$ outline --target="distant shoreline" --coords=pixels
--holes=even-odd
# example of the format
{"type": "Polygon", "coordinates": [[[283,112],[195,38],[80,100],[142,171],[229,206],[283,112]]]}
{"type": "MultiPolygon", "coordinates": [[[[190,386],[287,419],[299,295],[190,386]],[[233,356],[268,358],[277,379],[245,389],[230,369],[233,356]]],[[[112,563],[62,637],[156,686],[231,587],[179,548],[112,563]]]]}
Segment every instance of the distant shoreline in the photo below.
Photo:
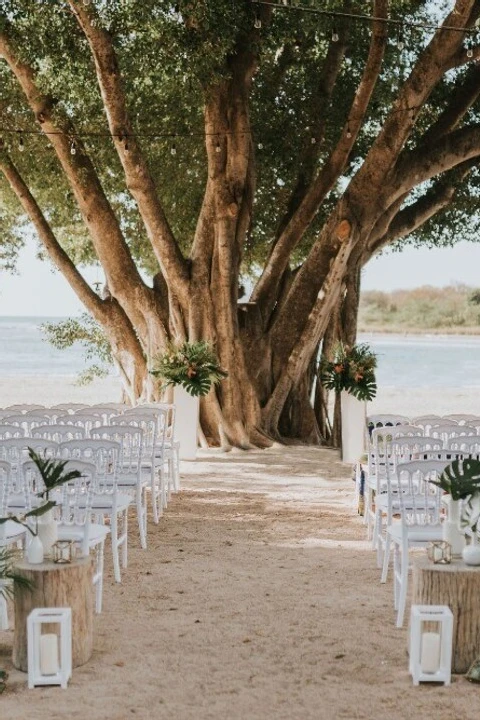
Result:
{"type": "Polygon", "coordinates": [[[443,336],[447,335],[453,337],[480,336],[480,327],[459,328],[454,330],[451,328],[434,328],[430,329],[420,328],[406,328],[399,326],[386,326],[371,328],[359,326],[358,331],[359,334],[378,335],[423,336],[443,336]]]}

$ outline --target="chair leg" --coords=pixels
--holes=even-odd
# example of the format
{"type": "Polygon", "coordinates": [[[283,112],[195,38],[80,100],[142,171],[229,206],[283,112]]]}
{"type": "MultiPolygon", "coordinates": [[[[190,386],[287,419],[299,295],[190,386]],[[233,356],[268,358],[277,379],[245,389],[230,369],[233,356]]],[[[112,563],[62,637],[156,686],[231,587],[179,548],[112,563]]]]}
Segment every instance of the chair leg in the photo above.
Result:
{"type": "Polygon", "coordinates": [[[398,601],[398,607],[396,625],[397,628],[401,628],[403,625],[406,603],[408,584],[408,574],[409,570],[408,553],[408,545],[402,544],[401,555],[400,578],[400,591],[398,601]]]}
{"type": "Polygon", "coordinates": [[[96,589],[96,613],[99,614],[102,612],[103,590],[104,553],[104,540],[95,547],[97,557],[96,558],[96,571],[94,581],[96,589]]]}
{"type": "Polygon", "coordinates": [[[383,562],[381,579],[381,583],[385,583],[387,580],[389,566],[390,560],[390,555],[391,537],[389,533],[387,528],[384,551],[383,556],[383,562]]]}
{"type": "Polygon", "coordinates": [[[128,562],[128,508],[126,508],[123,513],[123,531],[122,536],[123,534],[122,547],[122,564],[123,568],[127,568],[128,562]]]}
{"type": "Polygon", "coordinates": [[[4,631],[9,629],[9,625],[6,599],[1,592],[1,583],[0,585],[0,630],[4,631]]]}
{"type": "Polygon", "coordinates": [[[136,491],[136,507],[137,513],[141,547],[145,550],[147,546],[146,533],[146,505],[145,488],[139,485],[136,491]]]}
{"type": "Polygon", "coordinates": [[[111,543],[113,559],[114,573],[114,577],[116,582],[121,583],[121,575],[119,557],[118,525],[118,517],[116,513],[112,513],[110,528],[111,532],[111,543]]]}

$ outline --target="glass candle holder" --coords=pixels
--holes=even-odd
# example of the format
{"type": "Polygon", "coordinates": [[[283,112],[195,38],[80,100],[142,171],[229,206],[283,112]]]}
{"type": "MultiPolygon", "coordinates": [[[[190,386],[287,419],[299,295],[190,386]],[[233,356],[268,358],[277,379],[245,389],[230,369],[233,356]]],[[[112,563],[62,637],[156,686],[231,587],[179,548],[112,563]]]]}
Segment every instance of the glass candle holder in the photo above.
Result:
{"type": "Polygon", "coordinates": [[[75,556],[75,546],[74,542],[66,540],[63,541],[59,540],[53,544],[52,548],[53,558],[53,562],[59,564],[66,564],[71,563],[75,556]]]}
{"type": "Polygon", "coordinates": [[[452,548],[449,542],[443,541],[435,541],[428,544],[427,549],[427,553],[429,560],[436,564],[450,564],[452,559],[452,548]]]}

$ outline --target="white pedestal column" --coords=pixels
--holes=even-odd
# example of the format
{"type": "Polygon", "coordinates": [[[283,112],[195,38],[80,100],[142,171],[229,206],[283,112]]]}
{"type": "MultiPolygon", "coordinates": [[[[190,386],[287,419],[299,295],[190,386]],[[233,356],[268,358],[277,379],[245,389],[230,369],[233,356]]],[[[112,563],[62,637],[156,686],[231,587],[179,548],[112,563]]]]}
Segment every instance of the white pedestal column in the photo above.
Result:
{"type": "Polygon", "coordinates": [[[199,416],[199,398],[192,396],[181,386],[174,386],[174,403],[176,408],[175,419],[175,440],[180,441],[180,449],[179,456],[181,460],[195,460],[197,451],[197,432],[199,416]]]}
{"type": "Polygon", "coordinates": [[[341,394],[342,437],[342,460],[345,462],[353,463],[359,460],[360,456],[364,453],[366,413],[366,402],[358,400],[352,395],[343,391],[341,394]]]}

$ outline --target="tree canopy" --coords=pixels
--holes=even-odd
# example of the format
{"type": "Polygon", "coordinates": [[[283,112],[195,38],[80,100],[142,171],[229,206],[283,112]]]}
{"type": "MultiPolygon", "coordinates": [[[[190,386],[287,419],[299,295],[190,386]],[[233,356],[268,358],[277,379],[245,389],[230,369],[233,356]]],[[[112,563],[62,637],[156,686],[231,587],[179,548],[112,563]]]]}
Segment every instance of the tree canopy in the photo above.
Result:
{"type": "Polygon", "coordinates": [[[229,376],[202,404],[205,426],[211,435],[243,445],[262,435],[318,436],[315,418],[305,410],[313,376],[305,375],[325,335],[354,334],[359,268],[386,245],[410,242],[438,244],[477,238],[478,160],[480,154],[478,36],[479,2],[433,3],[411,0],[365,2],[300,0],[276,4],[246,0],[3,0],[0,12],[0,137],[0,208],[2,228],[0,262],[10,267],[27,225],[33,223],[45,253],[59,267],[106,333],[115,357],[132,389],[132,398],[144,392],[147,359],[172,339],[212,339],[229,376]],[[103,296],[86,286],[76,268],[81,263],[97,263],[104,267],[107,289],[103,296]],[[246,274],[257,278],[249,304],[237,310],[238,288],[246,274]],[[341,308],[351,327],[341,326],[341,308]]]}

